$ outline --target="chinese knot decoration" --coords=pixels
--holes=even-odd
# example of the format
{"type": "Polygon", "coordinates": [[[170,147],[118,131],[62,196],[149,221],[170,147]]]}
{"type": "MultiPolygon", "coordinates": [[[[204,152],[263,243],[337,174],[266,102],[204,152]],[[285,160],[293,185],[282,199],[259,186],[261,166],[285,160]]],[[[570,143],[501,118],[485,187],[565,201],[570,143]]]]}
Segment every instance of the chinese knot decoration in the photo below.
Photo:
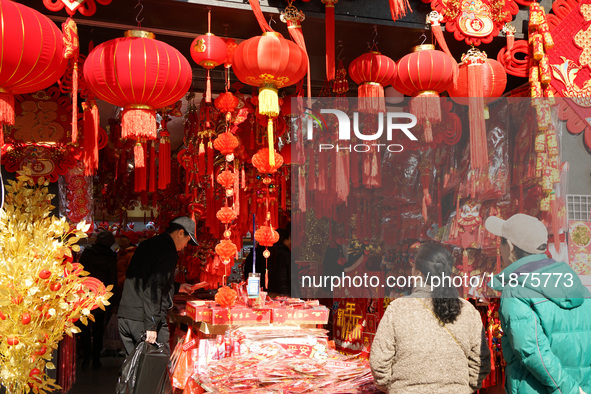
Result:
{"type": "Polygon", "coordinates": [[[110,4],[112,0],[43,0],[43,3],[47,9],[53,12],[57,12],[65,8],[67,13],[72,16],[78,11],[85,16],[91,16],[95,14],[96,10],[96,6],[95,1],[102,5],[106,5],[110,4]]]}
{"type": "MultiPolygon", "coordinates": [[[[2,43],[2,59],[0,69],[0,124],[13,125],[15,120],[14,109],[14,95],[34,92],[47,88],[58,80],[65,71],[68,63],[64,55],[64,46],[62,34],[55,24],[49,18],[30,8],[16,2],[5,0],[0,0],[0,22],[2,26],[0,36],[2,43]]],[[[0,146],[2,143],[2,133],[0,129],[0,146]]]]}

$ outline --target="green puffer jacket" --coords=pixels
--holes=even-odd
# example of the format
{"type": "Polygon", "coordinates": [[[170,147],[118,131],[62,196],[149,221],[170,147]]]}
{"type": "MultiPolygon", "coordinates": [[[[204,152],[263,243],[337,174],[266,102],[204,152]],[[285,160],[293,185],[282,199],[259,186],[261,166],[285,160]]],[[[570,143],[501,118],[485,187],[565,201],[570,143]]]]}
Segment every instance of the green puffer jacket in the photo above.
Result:
{"type": "Polygon", "coordinates": [[[491,280],[489,287],[502,292],[499,314],[503,331],[502,346],[503,354],[507,364],[505,388],[508,394],[547,393],[578,394],[580,386],[587,394],[591,393],[591,294],[582,284],[576,273],[565,263],[549,259],[543,254],[526,256],[516,261],[491,280]]]}

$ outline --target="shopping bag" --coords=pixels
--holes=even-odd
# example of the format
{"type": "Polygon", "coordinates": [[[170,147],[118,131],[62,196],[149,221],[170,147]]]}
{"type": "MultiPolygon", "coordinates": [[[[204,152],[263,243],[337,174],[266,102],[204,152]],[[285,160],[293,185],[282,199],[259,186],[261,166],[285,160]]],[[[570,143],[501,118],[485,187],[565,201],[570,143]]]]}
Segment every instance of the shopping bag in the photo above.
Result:
{"type": "Polygon", "coordinates": [[[180,354],[172,375],[172,385],[177,388],[184,389],[188,379],[194,373],[195,359],[198,355],[198,340],[193,337],[190,326],[181,346],[180,354]]]}
{"type": "Polygon", "coordinates": [[[168,355],[163,345],[158,343],[152,344],[143,341],[138,344],[134,350],[125,360],[122,366],[116,388],[116,394],[168,394],[172,393],[172,388],[168,368],[168,355]]]}

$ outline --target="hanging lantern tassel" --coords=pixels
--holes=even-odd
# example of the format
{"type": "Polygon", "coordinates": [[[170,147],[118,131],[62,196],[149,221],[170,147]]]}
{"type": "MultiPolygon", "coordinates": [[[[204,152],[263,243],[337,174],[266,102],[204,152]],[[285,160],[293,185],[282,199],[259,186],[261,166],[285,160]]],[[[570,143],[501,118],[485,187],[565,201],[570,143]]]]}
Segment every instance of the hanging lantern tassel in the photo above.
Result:
{"type": "Polygon", "coordinates": [[[136,169],[139,168],[145,168],[144,152],[143,145],[140,140],[135,144],[134,149],[134,164],[136,169]]]}
{"type": "Polygon", "coordinates": [[[510,64],[512,57],[512,52],[514,45],[514,43],[515,39],[514,34],[516,30],[515,27],[514,27],[509,24],[505,24],[503,31],[504,32],[506,36],[506,40],[507,44],[505,54],[505,62],[506,64],[510,64]]]}
{"type": "Polygon", "coordinates": [[[78,121],[77,123],[78,117],[78,63],[76,60],[74,63],[72,75],[72,142],[76,144],[78,137],[78,121]]]}
{"type": "Polygon", "coordinates": [[[214,156],[215,154],[213,146],[211,140],[208,142],[207,149],[207,174],[212,175],[212,179],[213,179],[214,167],[214,156]]]}
{"type": "Polygon", "coordinates": [[[422,215],[425,221],[429,220],[428,219],[428,208],[432,203],[432,198],[429,191],[430,180],[430,176],[427,170],[421,176],[421,180],[423,192],[422,207],[422,215]]]}
{"type": "Polygon", "coordinates": [[[277,117],[280,111],[278,97],[278,89],[271,85],[267,85],[259,89],[258,101],[259,109],[259,114],[264,115],[271,117],[277,117]]]}
{"type": "MultiPolygon", "coordinates": [[[[310,63],[304,38],[301,26],[301,22],[305,19],[304,13],[296,8],[290,0],[287,7],[281,14],[281,20],[287,24],[289,33],[294,42],[303,50],[306,55],[307,63],[307,97],[311,98],[311,86],[310,63]]],[[[333,47],[334,49],[334,42],[333,47]]]]}
{"type": "Polygon", "coordinates": [[[365,99],[359,101],[359,110],[362,112],[372,113],[385,112],[384,90],[383,86],[379,83],[375,82],[365,82],[358,87],[358,97],[365,99]]]}
{"type": "Polygon", "coordinates": [[[205,145],[203,141],[203,140],[199,143],[198,158],[198,172],[200,176],[204,176],[206,171],[205,149],[205,145]]]}
{"type": "Polygon", "coordinates": [[[151,140],[150,144],[150,148],[149,161],[150,159],[149,168],[149,187],[148,191],[151,192],[155,192],[156,190],[156,157],[155,142],[151,140]]]}
{"type": "Polygon", "coordinates": [[[161,133],[159,148],[159,165],[158,188],[161,189],[166,189],[166,188],[170,182],[171,176],[171,148],[169,134],[165,129],[161,133]]]}
{"type": "Polygon", "coordinates": [[[335,79],[335,11],[334,7],[338,0],[322,0],[325,5],[325,24],[326,46],[326,79],[330,81],[335,79]]]}
{"type": "Polygon", "coordinates": [[[210,71],[211,70],[207,69],[206,74],[206,93],[205,102],[207,103],[211,103],[211,86],[210,71]]]}
{"type": "Polygon", "coordinates": [[[84,162],[84,175],[89,176],[93,175],[98,166],[99,159],[98,148],[99,118],[98,108],[94,100],[88,99],[82,104],[84,113],[83,164],[84,162]]]}
{"type": "Polygon", "coordinates": [[[274,31],[267,22],[261,9],[260,6],[259,0],[249,0],[249,3],[257,21],[262,31],[265,32],[274,31]]]}
{"type": "Polygon", "coordinates": [[[157,138],[156,117],[155,112],[151,107],[143,105],[132,105],[125,107],[122,113],[121,126],[121,137],[124,139],[135,139],[140,138],[153,139],[157,138]]]}
{"type": "Polygon", "coordinates": [[[556,198],[556,192],[552,191],[550,196],[550,200],[552,219],[552,227],[554,243],[555,248],[557,253],[560,253],[560,238],[559,229],[560,231],[559,217],[558,202],[556,198]]]}
{"type": "MultiPolygon", "coordinates": [[[[15,120],[14,105],[14,97],[12,94],[5,91],[0,88],[0,124],[14,125],[15,120]]],[[[2,138],[2,131],[0,128],[0,141],[2,138]]]]}
{"type": "Polygon", "coordinates": [[[406,12],[408,11],[412,12],[412,10],[408,1],[409,0],[389,0],[389,2],[392,20],[395,21],[402,17],[406,16],[406,12]]]}
{"type": "Polygon", "coordinates": [[[433,141],[432,126],[433,124],[437,124],[441,122],[441,111],[438,92],[433,91],[422,91],[410,101],[410,109],[411,111],[423,125],[424,137],[426,142],[429,143],[433,141]]]}
{"type": "Polygon", "coordinates": [[[273,124],[273,118],[269,117],[268,120],[267,136],[268,140],[269,150],[269,165],[272,167],[276,166],[275,165],[274,135],[273,124]]]}
{"type": "Polygon", "coordinates": [[[484,93],[483,80],[482,63],[477,60],[468,64],[467,72],[468,76],[469,114],[470,138],[470,148],[471,164],[472,168],[478,170],[485,169],[488,164],[488,156],[486,136],[486,128],[484,114],[484,101],[483,97],[484,93]]]}
{"type": "MultiPolygon", "coordinates": [[[[455,59],[454,58],[449,49],[444,37],[441,26],[441,21],[443,20],[443,16],[437,11],[433,11],[428,14],[427,18],[427,22],[431,24],[431,30],[436,39],[437,43],[443,52],[445,52],[451,59],[455,59]]],[[[453,84],[456,85],[458,77],[459,71],[456,65],[452,70],[452,76],[453,84]]]]}

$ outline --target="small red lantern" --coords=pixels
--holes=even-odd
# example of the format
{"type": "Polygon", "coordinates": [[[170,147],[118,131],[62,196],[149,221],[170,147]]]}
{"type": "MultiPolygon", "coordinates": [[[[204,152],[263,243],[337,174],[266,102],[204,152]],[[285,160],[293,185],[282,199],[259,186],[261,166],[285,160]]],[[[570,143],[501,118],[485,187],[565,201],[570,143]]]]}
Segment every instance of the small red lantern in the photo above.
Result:
{"type": "Polygon", "coordinates": [[[234,52],[237,46],[237,44],[234,39],[230,38],[224,38],[223,40],[225,41],[226,47],[226,57],[224,61],[224,66],[225,68],[229,68],[232,66],[232,62],[234,54],[234,52]]]}
{"type": "Polygon", "coordinates": [[[439,102],[439,94],[452,86],[454,73],[457,68],[455,60],[444,52],[436,50],[433,44],[415,46],[411,53],[406,55],[399,61],[397,70],[398,74],[395,83],[395,88],[400,92],[414,97],[411,101],[411,112],[417,116],[419,122],[423,124],[426,142],[432,142],[431,124],[441,122],[441,110],[439,102]]]}
{"type": "Polygon", "coordinates": [[[84,77],[90,89],[95,96],[116,106],[123,107],[121,137],[126,138],[140,138],[155,139],[157,136],[155,110],[175,103],[188,91],[192,81],[192,71],[188,61],[178,50],[163,42],[154,39],[154,33],[137,30],[132,30],[125,33],[125,37],[107,41],[97,46],[88,56],[84,65],[84,77]]]}
{"type": "Polygon", "coordinates": [[[233,289],[227,286],[222,286],[217,292],[214,298],[217,303],[223,308],[228,308],[233,307],[237,298],[237,292],[233,289]]]}
{"type": "Polygon", "coordinates": [[[259,172],[268,174],[275,173],[283,164],[283,157],[277,152],[275,152],[275,162],[272,166],[269,159],[268,148],[261,148],[252,158],[252,164],[256,167],[259,172]]]}
{"type": "Polygon", "coordinates": [[[236,180],[236,176],[232,171],[228,170],[224,170],[219,174],[217,178],[217,182],[223,187],[227,189],[233,186],[236,180]]]}
{"type": "Polygon", "coordinates": [[[237,247],[232,241],[225,239],[216,245],[215,251],[218,255],[224,264],[228,264],[235,256],[237,252],[237,247]]]}
{"type": "Polygon", "coordinates": [[[224,63],[227,53],[226,45],[223,39],[210,33],[199,36],[192,42],[190,49],[191,56],[196,63],[205,68],[207,72],[206,83],[206,90],[205,101],[210,104],[211,100],[211,88],[210,71],[219,65],[224,63]]]}
{"type": "MultiPolygon", "coordinates": [[[[56,82],[65,71],[68,63],[64,55],[64,46],[62,33],[50,19],[33,9],[12,1],[0,0],[0,22],[2,27],[0,34],[2,56],[0,62],[0,123],[13,125],[15,120],[14,109],[14,94],[21,94],[35,92],[46,88],[56,82]]],[[[2,143],[2,132],[0,128],[0,146],[2,143]]]]}
{"type": "Polygon", "coordinates": [[[257,230],[255,232],[255,240],[261,245],[266,247],[270,247],[274,245],[279,239],[279,233],[269,226],[262,226],[257,230]]]}
{"type": "Polygon", "coordinates": [[[269,146],[269,160],[271,166],[275,166],[273,126],[273,118],[278,116],[280,111],[277,89],[295,84],[304,77],[307,71],[308,58],[305,52],[294,42],[284,39],[280,33],[274,32],[266,32],[261,36],[254,37],[240,43],[235,49],[233,61],[233,70],[239,80],[246,84],[259,87],[258,105],[260,114],[268,116],[267,134],[269,146]]]}
{"type": "Polygon", "coordinates": [[[361,112],[372,113],[385,112],[384,87],[394,83],[396,76],[396,63],[388,57],[378,52],[373,51],[364,54],[353,60],[349,66],[349,73],[352,79],[359,85],[358,92],[359,102],[358,107],[361,112]]]}
{"type": "Polygon", "coordinates": [[[215,140],[213,144],[215,149],[219,151],[224,155],[229,155],[233,153],[235,148],[237,148],[239,144],[238,138],[230,132],[221,133],[215,140]]]}
{"type": "Polygon", "coordinates": [[[225,224],[231,223],[232,221],[236,219],[237,215],[235,211],[232,208],[228,207],[223,207],[215,214],[219,221],[225,224]]]}
{"type": "Polygon", "coordinates": [[[234,95],[230,92],[226,92],[218,95],[218,97],[214,100],[214,104],[216,108],[220,110],[221,112],[226,114],[226,122],[230,122],[231,118],[231,114],[236,108],[239,104],[239,99],[234,95]]]}

